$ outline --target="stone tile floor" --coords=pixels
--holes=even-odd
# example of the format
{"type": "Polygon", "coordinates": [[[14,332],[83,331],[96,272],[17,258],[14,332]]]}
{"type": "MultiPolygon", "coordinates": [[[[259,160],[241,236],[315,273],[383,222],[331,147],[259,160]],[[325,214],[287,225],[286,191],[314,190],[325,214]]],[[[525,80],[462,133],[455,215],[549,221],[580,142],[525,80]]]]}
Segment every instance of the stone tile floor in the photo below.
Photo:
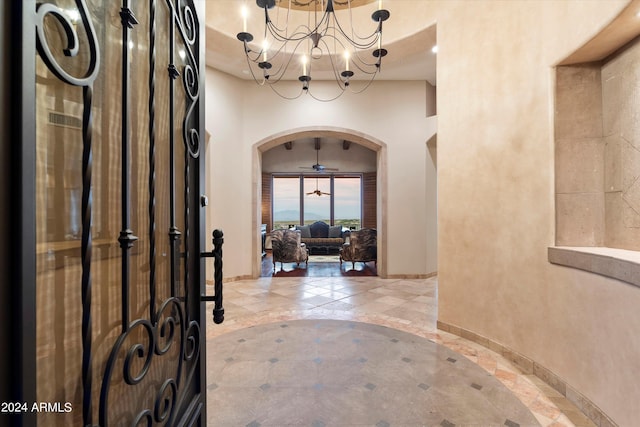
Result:
{"type": "MultiPolygon", "coordinates": [[[[595,427],[593,423],[559,393],[534,376],[524,374],[501,355],[468,340],[436,329],[437,307],[437,279],[384,279],[377,277],[318,277],[274,278],[264,277],[259,279],[225,283],[224,299],[225,321],[222,325],[207,324],[208,408],[208,425],[249,425],[255,427],[278,424],[260,424],[269,420],[267,415],[240,409],[247,406],[259,411],[258,399],[265,396],[264,390],[255,385],[261,375],[266,375],[275,364],[268,359],[279,358],[256,349],[254,356],[263,358],[263,366],[237,370],[235,375],[221,375],[220,367],[227,363],[224,359],[234,358],[230,344],[223,345],[227,336],[247,328],[305,319],[325,319],[358,322],[390,328],[420,337],[446,348],[467,359],[500,383],[532,413],[539,425],[558,427],[566,426],[595,427]],[[253,385],[244,388],[228,389],[223,401],[215,389],[234,382],[242,384],[243,380],[253,385]],[[219,409],[231,405],[240,410],[227,416],[226,424],[221,424],[223,412],[219,409]],[[243,419],[233,417],[243,414],[243,419]]],[[[311,386],[322,387],[322,383],[299,365],[287,368],[292,386],[315,381],[311,386]]],[[[299,425],[336,425],[334,420],[329,421],[312,417],[303,419],[299,425]]],[[[445,417],[439,421],[425,419],[424,425],[455,425],[452,421],[445,417]]],[[[379,421],[357,425],[399,425],[381,417],[379,421]]],[[[504,425],[516,426],[517,422],[505,415],[504,425]]],[[[274,385],[265,379],[259,384],[270,389],[274,385]]],[[[308,346],[298,345],[299,353],[308,352],[308,346]]],[[[389,346],[381,346],[381,352],[388,351],[389,346]]],[[[213,295],[213,286],[208,286],[208,293],[213,295]]],[[[415,389],[415,384],[408,384],[407,388],[415,389]]],[[[386,385],[372,383],[377,388],[386,385]]],[[[295,418],[296,411],[292,409],[291,416],[295,418]]]]}

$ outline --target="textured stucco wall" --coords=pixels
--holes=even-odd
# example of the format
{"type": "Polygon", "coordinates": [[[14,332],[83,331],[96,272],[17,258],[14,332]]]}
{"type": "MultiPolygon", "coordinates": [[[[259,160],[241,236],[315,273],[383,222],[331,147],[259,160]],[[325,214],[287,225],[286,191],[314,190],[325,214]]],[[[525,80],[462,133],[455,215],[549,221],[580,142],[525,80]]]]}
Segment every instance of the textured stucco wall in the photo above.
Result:
{"type": "Polygon", "coordinates": [[[640,400],[640,387],[637,380],[640,370],[640,314],[640,288],[585,272],[548,264],[546,248],[555,242],[553,89],[555,84],[553,66],[591,38],[620,12],[627,1],[450,1],[434,3],[431,13],[438,22],[438,149],[439,321],[467,329],[512,349],[540,363],[581,392],[621,426],[635,426],[640,418],[640,408],[629,403],[640,400]]]}

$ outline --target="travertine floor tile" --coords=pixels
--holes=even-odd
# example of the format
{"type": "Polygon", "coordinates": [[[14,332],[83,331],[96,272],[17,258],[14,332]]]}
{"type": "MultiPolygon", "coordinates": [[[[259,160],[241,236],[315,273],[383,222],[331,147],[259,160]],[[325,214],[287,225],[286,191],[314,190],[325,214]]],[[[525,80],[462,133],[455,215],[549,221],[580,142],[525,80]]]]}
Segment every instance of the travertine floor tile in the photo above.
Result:
{"type": "MultiPolygon", "coordinates": [[[[319,426],[375,425],[390,426],[447,425],[484,422],[488,425],[586,426],[595,427],[570,402],[536,378],[524,374],[506,359],[486,348],[457,336],[437,330],[437,278],[404,280],[369,277],[318,277],[264,278],[225,283],[225,322],[221,325],[207,324],[208,426],[250,426],[254,427],[294,425],[319,426]],[[282,329],[277,324],[302,319],[306,322],[338,320],[375,329],[381,326],[386,333],[412,337],[403,343],[365,338],[357,328],[332,330],[306,325],[298,330],[298,338],[289,337],[286,344],[277,335],[293,331],[295,322],[282,329]],[[260,338],[241,342],[233,340],[243,334],[260,338]],[[503,402],[517,402],[505,413],[503,402]],[[478,403],[479,396],[491,399],[494,403],[478,403]],[[455,389],[457,381],[465,382],[464,388],[455,389]],[[466,409],[453,410],[452,401],[466,409]],[[497,417],[489,422],[474,417],[497,417]],[[392,356],[400,348],[402,355],[392,356]],[[527,418],[523,425],[516,420],[527,418]]],[[[213,286],[208,286],[208,293],[213,294],[213,286]]]]}

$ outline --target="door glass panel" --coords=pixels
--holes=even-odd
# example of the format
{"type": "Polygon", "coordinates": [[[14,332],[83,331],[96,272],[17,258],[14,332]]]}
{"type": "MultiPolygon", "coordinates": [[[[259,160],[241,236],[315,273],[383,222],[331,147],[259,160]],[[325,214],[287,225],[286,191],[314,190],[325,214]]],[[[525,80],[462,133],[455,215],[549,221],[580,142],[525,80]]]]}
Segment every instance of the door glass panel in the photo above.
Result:
{"type": "MultiPolygon", "coordinates": [[[[129,99],[123,103],[123,77],[121,2],[86,1],[99,49],[99,73],[90,84],[73,85],[56,74],[40,53],[36,61],[36,218],[37,258],[36,301],[37,401],[57,404],[59,410],[38,412],[38,425],[46,426],[83,425],[85,417],[95,425],[101,424],[101,405],[104,401],[109,425],[129,425],[139,416],[145,426],[149,416],[162,418],[163,412],[174,413],[177,419],[198,392],[198,376],[186,378],[202,355],[185,354],[199,337],[189,340],[189,319],[199,320],[199,314],[187,309],[183,297],[197,292],[197,234],[197,161],[185,147],[182,127],[190,102],[181,79],[190,56],[179,53],[189,50],[176,30],[175,65],[180,74],[176,79],[169,78],[171,12],[166,1],[130,3],[136,21],[127,44],[129,99]],[[123,249],[121,241],[126,216],[133,237],[131,249],[123,249]],[[89,139],[82,132],[83,113],[91,112],[89,139]],[[151,68],[151,33],[155,33],[155,63],[151,68]],[[151,3],[155,4],[156,29],[151,32],[151,3]],[[178,232],[174,252],[169,234],[173,226],[178,232]],[[123,152],[127,149],[129,171],[123,174],[123,152]],[[123,122],[127,124],[127,148],[123,148],[123,122]],[[88,390],[90,395],[89,406],[82,395],[88,390]],[[150,97],[153,92],[154,108],[150,112],[150,97]],[[173,200],[171,176],[175,177],[173,200]],[[175,151],[171,163],[171,140],[175,151]],[[90,97],[86,97],[85,87],[90,87],[90,97]],[[83,251],[83,234],[88,245],[83,251]],[[127,120],[123,121],[124,103],[127,120]]],[[[75,0],[62,0],[53,3],[78,34],[78,55],[67,57],[62,52],[67,46],[64,24],[51,12],[43,20],[47,43],[57,63],[72,76],[83,76],[91,66],[89,41],[75,0]]]]}
{"type": "MultiPolygon", "coordinates": [[[[39,55],[36,61],[36,205],[37,272],[36,293],[36,337],[37,401],[59,405],[62,411],[42,411],[37,414],[38,425],[55,426],[82,425],[83,412],[82,323],[82,268],[81,247],[82,227],[83,151],[82,120],[85,103],[82,88],[67,84],[53,74],[39,55]]],[[[116,304],[109,304],[117,295],[109,291],[117,282],[117,249],[107,237],[117,229],[115,222],[119,206],[117,199],[110,204],[105,202],[105,196],[116,191],[118,181],[117,168],[108,166],[118,161],[117,144],[111,147],[99,144],[104,135],[119,130],[113,126],[107,126],[103,119],[106,108],[103,95],[104,81],[99,81],[94,85],[93,98],[93,136],[95,145],[92,174],[93,204],[91,213],[93,242],[91,267],[101,272],[91,285],[99,291],[93,293],[93,334],[104,340],[113,339],[117,335],[104,327],[119,317],[116,304]]],[[[66,47],[57,20],[48,15],[44,20],[44,28],[51,50],[61,66],[72,75],[81,75],[89,66],[88,37],[83,31],[78,32],[79,52],[75,59],[57,53],[66,47]]],[[[91,4],[96,32],[101,34],[108,30],[103,19],[105,12],[102,5],[91,4]]],[[[59,6],[72,22],[78,22],[77,8],[74,1],[60,1],[59,6]]],[[[98,372],[92,370],[86,379],[94,392],[99,390],[98,372]]],[[[97,350],[94,355],[97,362],[104,358],[104,351],[97,350]]]]}

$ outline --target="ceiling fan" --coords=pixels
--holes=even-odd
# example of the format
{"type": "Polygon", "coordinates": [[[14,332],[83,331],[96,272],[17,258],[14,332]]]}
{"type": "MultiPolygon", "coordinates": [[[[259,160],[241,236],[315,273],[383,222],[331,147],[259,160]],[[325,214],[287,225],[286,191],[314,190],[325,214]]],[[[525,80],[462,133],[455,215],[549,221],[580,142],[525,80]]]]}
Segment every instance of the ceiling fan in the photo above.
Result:
{"type": "Polygon", "coordinates": [[[332,168],[328,168],[323,165],[319,163],[319,155],[320,143],[319,138],[316,138],[315,144],[316,154],[316,164],[315,164],[310,167],[299,167],[302,169],[308,169],[316,171],[321,173],[327,171],[337,171],[340,169],[332,168]]]}
{"type": "Polygon", "coordinates": [[[316,188],[314,191],[308,192],[307,191],[306,195],[312,195],[314,194],[318,196],[327,195],[331,195],[331,193],[325,192],[320,191],[318,185],[318,178],[316,178],[316,188]]]}

